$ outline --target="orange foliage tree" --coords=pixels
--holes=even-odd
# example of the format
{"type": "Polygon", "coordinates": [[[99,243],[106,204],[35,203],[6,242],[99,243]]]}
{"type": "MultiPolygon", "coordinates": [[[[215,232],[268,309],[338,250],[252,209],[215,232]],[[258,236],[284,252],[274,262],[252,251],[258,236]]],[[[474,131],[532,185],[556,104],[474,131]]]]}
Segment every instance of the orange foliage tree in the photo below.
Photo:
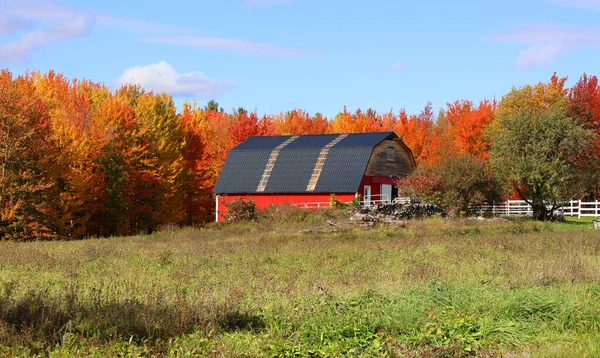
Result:
{"type": "Polygon", "coordinates": [[[421,163],[428,160],[429,154],[428,147],[431,142],[431,133],[434,122],[434,118],[431,103],[428,103],[419,115],[414,115],[408,116],[405,110],[401,110],[397,119],[395,129],[396,133],[400,136],[406,145],[410,148],[417,163],[421,163]]]}
{"type": "Polygon", "coordinates": [[[330,124],[329,132],[334,133],[349,133],[372,132],[381,131],[381,127],[376,114],[371,111],[364,113],[359,109],[352,115],[345,106],[344,110],[337,115],[330,124]]]}
{"type": "Polygon", "coordinates": [[[28,78],[21,76],[14,79],[9,71],[3,69],[0,73],[0,155],[1,173],[0,182],[0,239],[32,239],[51,235],[45,214],[48,210],[46,193],[50,183],[44,171],[53,157],[49,143],[50,134],[47,108],[40,97],[36,95],[35,90],[28,78]]]}
{"type": "Polygon", "coordinates": [[[595,196],[600,192],[597,178],[600,172],[600,87],[596,77],[584,75],[571,89],[565,87],[566,79],[553,75],[549,82],[515,89],[504,96],[499,104],[494,100],[484,100],[476,103],[464,100],[452,102],[436,116],[430,102],[417,114],[407,114],[405,110],[380,114],[373,109],[350,111],[345,107],[331,121],[319,113],[312,115],[300,109],[260,117],[241,108],[225,111],[214,100],[201,108],[195,103],[185,103],[178,113],[170,95],[146,92],[137,86],[125,86],[114,91],[89,81],[70,80],[52,71],[45,74],[37,72],[15,77],[6,69],[0,73],[0,163],[2,167],[0,186],[0,239],[77,238],[94,235],[103,236],[153,231],[163,225],[200,224],[212,219],[214,207],[213,188],[229,151],[251,135],[285,135],[395,131],[412,150],[418,163],[433,168],[459,156],[469,156],[486,163],[490,146],[487,133],[492,131],[497,120],[522,108],[539,111],[558,106],[567,106],[569,113],[597,133],[595,155],[597,159],[595,167],[589,170],[591,183],[596,183],[595,196]]]}
{"type": "Polygon", "coordinates": [[[489,154],[490,144],[485,133],[486,128],[493,122],[494,114],[498,103],[494,100],[490,101],[486,100],[481,101],[477,107],[474,107],[472,102],[464,100],[462,101],[457,101],[448,104],[448,108],[446,112],[446,117],[449,123],[455,143],[456,149],[459,154],[470,155],[480,159],[487,159],[489,154]]]}
{"type": "Polygon", "coordinates": [[[328,120],[319,113],[312,117],[307,111],[296,109],[283,113],[281,113],[272,119],[275,133],[282,135],[311,134],[323,134],[328,132],[329,126],[328,120]]]}
{"type": "Polygon", "coordinates": [[[103,197],[104,189],[99,184],[101,180],[97,162],[99,142],[102,138],[98,134],[94,117],[93,93],[100,87],[90,82],[69,81],[64,77],[51,72],[44,75],[32,73],[32,81],[38,94],[48,106],[53,154],[52,162],[45,168],[45,174],[49,181],[49,187],[46,191],[48,204],[47,215],[47,223],[58,238],[76,238],[91,233],[90,220],[97,212],[105,210],[103,197]]]}

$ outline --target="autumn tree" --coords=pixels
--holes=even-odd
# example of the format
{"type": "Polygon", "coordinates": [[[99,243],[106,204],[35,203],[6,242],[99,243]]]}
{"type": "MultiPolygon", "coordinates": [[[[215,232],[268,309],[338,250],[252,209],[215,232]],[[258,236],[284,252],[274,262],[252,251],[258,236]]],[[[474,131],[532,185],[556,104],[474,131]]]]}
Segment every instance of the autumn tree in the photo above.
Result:
{"type": "Polygon", "coordinates": [[[395,114],[391,111],[388,112],[381,115],[379,121],[381,126],[381,130],[384,131],[395,131],[398,123],[398,117],[394,115],[395,114]]]}
{"type": "Polygon", "coordinates": [[[273,122],[277,133],[281,135],[312,134],[323,134],[328,132],[329,126],[328,120],[319,113],[312,117],[307,111],[296,109],[282,113],[281,113],[273,118],[273,122]]]}
{"type": "Polygon", "coordinates": [[[434,124],[434,116],[431,103],[427,103],[423,110],[417,115],[407,115],[405,110],[400,111],[396,124],[395,131],[401,137],[404,142],[412,151],[417,164],[425,162],[429,154],[428,150],[430,144],[432,128],[434,124]]]}
{"type": "Polygon", "coordinates": [[[184,194],[182,180],[187,169],[184,158],[185,141],[181,122],[176,113],[176,109],[171,97],[165,94],[155,95],[148,93],[140,96],[134,108],[138,124],[136,129],[135,146],[144,150],[145,154],[142,161],[145,181],[140,182],[140,187],[148,190],[147,196],[138,200],[137,206],[146,209],[141,211],[136,223],[140,230],[151,231],[164,224],[181,222],[184,218],[183,198],[184,194]]]}
{"type": "Polygon", "coordinates": [[[101,87],[88,81],[70,81],[61,75],[50,72],[46,74],[32,73],[32,80],[38,94],[47,105],[50,119],[51,141],[54,155],[51,163],[44,169],[49,182],[49,187],[46,191],[48,204],[47,221],[50,228],[60,238],[71,239],[90,234],[93,230],[89,227],[90,219],[99,211],[105,210],[103,198],[104,190],[99,184],[101,180],[97,160],[100,146],[98,142],[102,137],[98,135],[94,115],[94,92],[101,87]]]}
{"type": "Polygon", "coordinates": [[[404,111],[380,113],[371,108],[350,112],[344,107],[331,122],[319,112],[313,115],[299,109],[261,117],[241,107],[225,112],[214,99],[203,107],[186,103],[178,114],[171,96],[144,91],[140,86],[126,85],[114,91],[90,81],[71,80],[52,71],[45,74],[35,72],[14,78],[8,71],[1,71],[0,78],[0,161],[2,168],[0,187],[0,234],[3,238],[18,239],[40,237],[71,239],[91,235],[128,234],[153,230],[164,224],[197,224],[211,220],[214,200],[212,191],[229,151],[252,135],[288,135],[395,131],[411,149],[422,169],[412,184],[425,184],[436,190],[438,185],[461,187],[439,173],[440,168],[450,172],[470,171],[480,173],[475,167],[486,161],[490,147],[489,137],[497,139],[495,163],[500,163],[505,153],[514,154],[513,172],[503,172],[503,177],[539,208],[540,197],[553,199],[570,195],[581,187],[598,198],[600,166],[600,88],[596,77],[584,75],[570,91],[565,86],[566,78],[552,77],[549,82],[512,90],[499,102],[485,100],[480,102],[456,101],[435,115],[430,102],[419,114],[408,114],[404,111]],[[527,158],[537,158],[538,164],[526,164],[526,158],[519,157],[518,146],[509,141],[515,137],[526,143],[527,158]],[[584,149],[590,132],[596,146],[586,154],[569,146],[576,141],[584,149]],[[551,143],[556,150],[549,152],[541,143],[551,143]],[[447,165],[458,160],[463,164],[448,169],[447,165]],[[554,160],[552,166],[543,163],[543,158],[554,160]],[[516,173],[536,173],[521,178],[516,173]],[[542,190],[535,180],[543,180],[542,190]]]}
{"type": "Polygon", "coordinates": [[[332,133],[350,133],[373,132],[378,132],[381,128],[376,112],[372,111],[365,113],[358,109],[355,113],[351,114],[344,106],[344,110],[337,115],[331,122],[329,131],[332,133]]]}
{"type": "Polygon", "coordinates": [[[545,83],[541,82],[535,85],[526,85],[520,88],[513,88],[510,92],[503,96],[495,113],[495,117],[507,117],[524,109],[534,112],[542,110],[547,110],[557,105],[566,105],[566,101],[568,90],[565,86],[566,77],[560,78],[554,73],[549,83],[545,83]]]}
{"type": "Polygon", "coordinates": [[[152,196],[152,190],[147,185],[153,177],[153,171],[149,171],[144,162],[148,156],[147,147],[137,144],[136,135],[139,131],[135,112],[124,97],[112,96],[106,100],[97,108],[96,117],[97,124],[101,130],[103,140],[100,149],[100,154],[97,159],[102,174],[101,185],[104,189],[106,210],[99,213],[90,220],[95,223],[97,235],[125,235],[137,232],[136,221],[140,214],[145,208],[139,206],[139,200],[152,196]]]}
{"type": "Polygon", "coordinates": [[[49,187],[49,182],[44,172],[44,167],[50,159],[52,154],[48,139],[50,135],[47,109],[28,78],[21,76],[14,79],[9,71],[3,69],[0,73],[0,162],[1,166],[0,189],[0,238],[16,240],[21,239],[31,239],[48,237],[51,233],[46,226],[45,213],[47,209],[45,191],[49,187]]]}
{"type": "Polygon", "coordinates": [[[595,133],[594,147],[592,151],[588,152],[587,159],[582,165],[587,165],[587,174],[584,180],[586,187],[586,196],[592,200],[598,200],[600,197],[600,167],[600,86],[596,76],[588,76],[584,73],[579,80],[569,91],[569,107],[570,115],[585,127],[591,130],[595,133]]]}
{"type": "Polygon", "coordinates": [[[431,127],[428,133],[428,138],[427,143],[421,155],[423,163],[426,163],[432,165],[438,165],[445,160],[455,158],[458,154],[451,125],[446,116],[444,111],[440,111],[435,122],[431,127]]]}
{"type": "Polygon", "coordinates": [[[547,220],[552,218],[555,209],[578,192],[583,168],[578,162],[582,156],[592,145],[593,133],[569,117],[565,106],[556,103],[545,110],[532,111],[526,108],[499,117],[493,132],[493,144],[490,158],[493,171],[506,183],[510,184],[522,199],[532,206],[534,219],[547,220]]]}
{"type": "Polygon", "coordinates": [[[488,127],[493,121],[494,115],[497,105],[496,101],[483,100],[476,106],[470,101],[463,100],[449,103],[445,115],[448,120],[458,154],[469,155],[482,159],[487,159],[490,144],[485,132],[488,127]]]}

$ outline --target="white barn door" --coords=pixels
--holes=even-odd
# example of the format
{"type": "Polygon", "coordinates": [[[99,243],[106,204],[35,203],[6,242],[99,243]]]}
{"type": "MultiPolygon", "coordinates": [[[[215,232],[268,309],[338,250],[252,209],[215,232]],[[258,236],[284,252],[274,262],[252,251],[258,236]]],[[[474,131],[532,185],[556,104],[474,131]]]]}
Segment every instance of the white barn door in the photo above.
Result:
{"type": "Polygon", "coordinates": [[[391,202],[392,200],[392,185],[386,184],[381,184],[381,200],[391,202]]]}
{"type": "Polygon", "coordinates": [[[370,206],[371,204],[371,186],[365,185],[364,188],[364,196],[363,198],[364,202],[364,206],[370,206]]]}

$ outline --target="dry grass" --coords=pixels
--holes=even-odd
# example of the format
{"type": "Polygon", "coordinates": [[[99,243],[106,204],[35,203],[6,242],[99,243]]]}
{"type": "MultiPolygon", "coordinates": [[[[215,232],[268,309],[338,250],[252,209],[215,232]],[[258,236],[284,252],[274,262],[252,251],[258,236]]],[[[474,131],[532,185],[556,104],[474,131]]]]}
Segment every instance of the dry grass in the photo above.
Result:
{"type": "Polygon", "coordinates": [[[312,215],[276,212],[256,223],[211,226],[203,229],[170,230],[145,236],[66,242],[0,243],[0,347],[0,354],[113,355],[180,355],[261,356],[310,355],[317,356],[362,355],[427,355],[432,356],[524,354],[558,355],[576,348],[584,353],[598,351],[598,346],[585,340],[600,334],[600,235],[590,230],[564,231],[569,226],[526,222],[496,222],[428,220],[410,223],[407,228],[380,227],[329,233],[299,234],[302,228],[324,225],[327,218],[342,221],[342,217],[328,212],[312,215]],[[437,328],[444,332],[445,338],[436,337],[437,328]]]}

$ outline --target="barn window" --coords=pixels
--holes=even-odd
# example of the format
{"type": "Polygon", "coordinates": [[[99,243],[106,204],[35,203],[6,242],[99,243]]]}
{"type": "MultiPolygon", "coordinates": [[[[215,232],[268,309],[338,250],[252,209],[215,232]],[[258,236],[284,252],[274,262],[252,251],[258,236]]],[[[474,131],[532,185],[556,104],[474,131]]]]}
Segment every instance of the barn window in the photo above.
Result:
{"type": "Polygon", "coordinates": [[[387,149],[387,161],[390,162],[394,162],[394,147],[390,146],[388,146],[387,149]]]}

